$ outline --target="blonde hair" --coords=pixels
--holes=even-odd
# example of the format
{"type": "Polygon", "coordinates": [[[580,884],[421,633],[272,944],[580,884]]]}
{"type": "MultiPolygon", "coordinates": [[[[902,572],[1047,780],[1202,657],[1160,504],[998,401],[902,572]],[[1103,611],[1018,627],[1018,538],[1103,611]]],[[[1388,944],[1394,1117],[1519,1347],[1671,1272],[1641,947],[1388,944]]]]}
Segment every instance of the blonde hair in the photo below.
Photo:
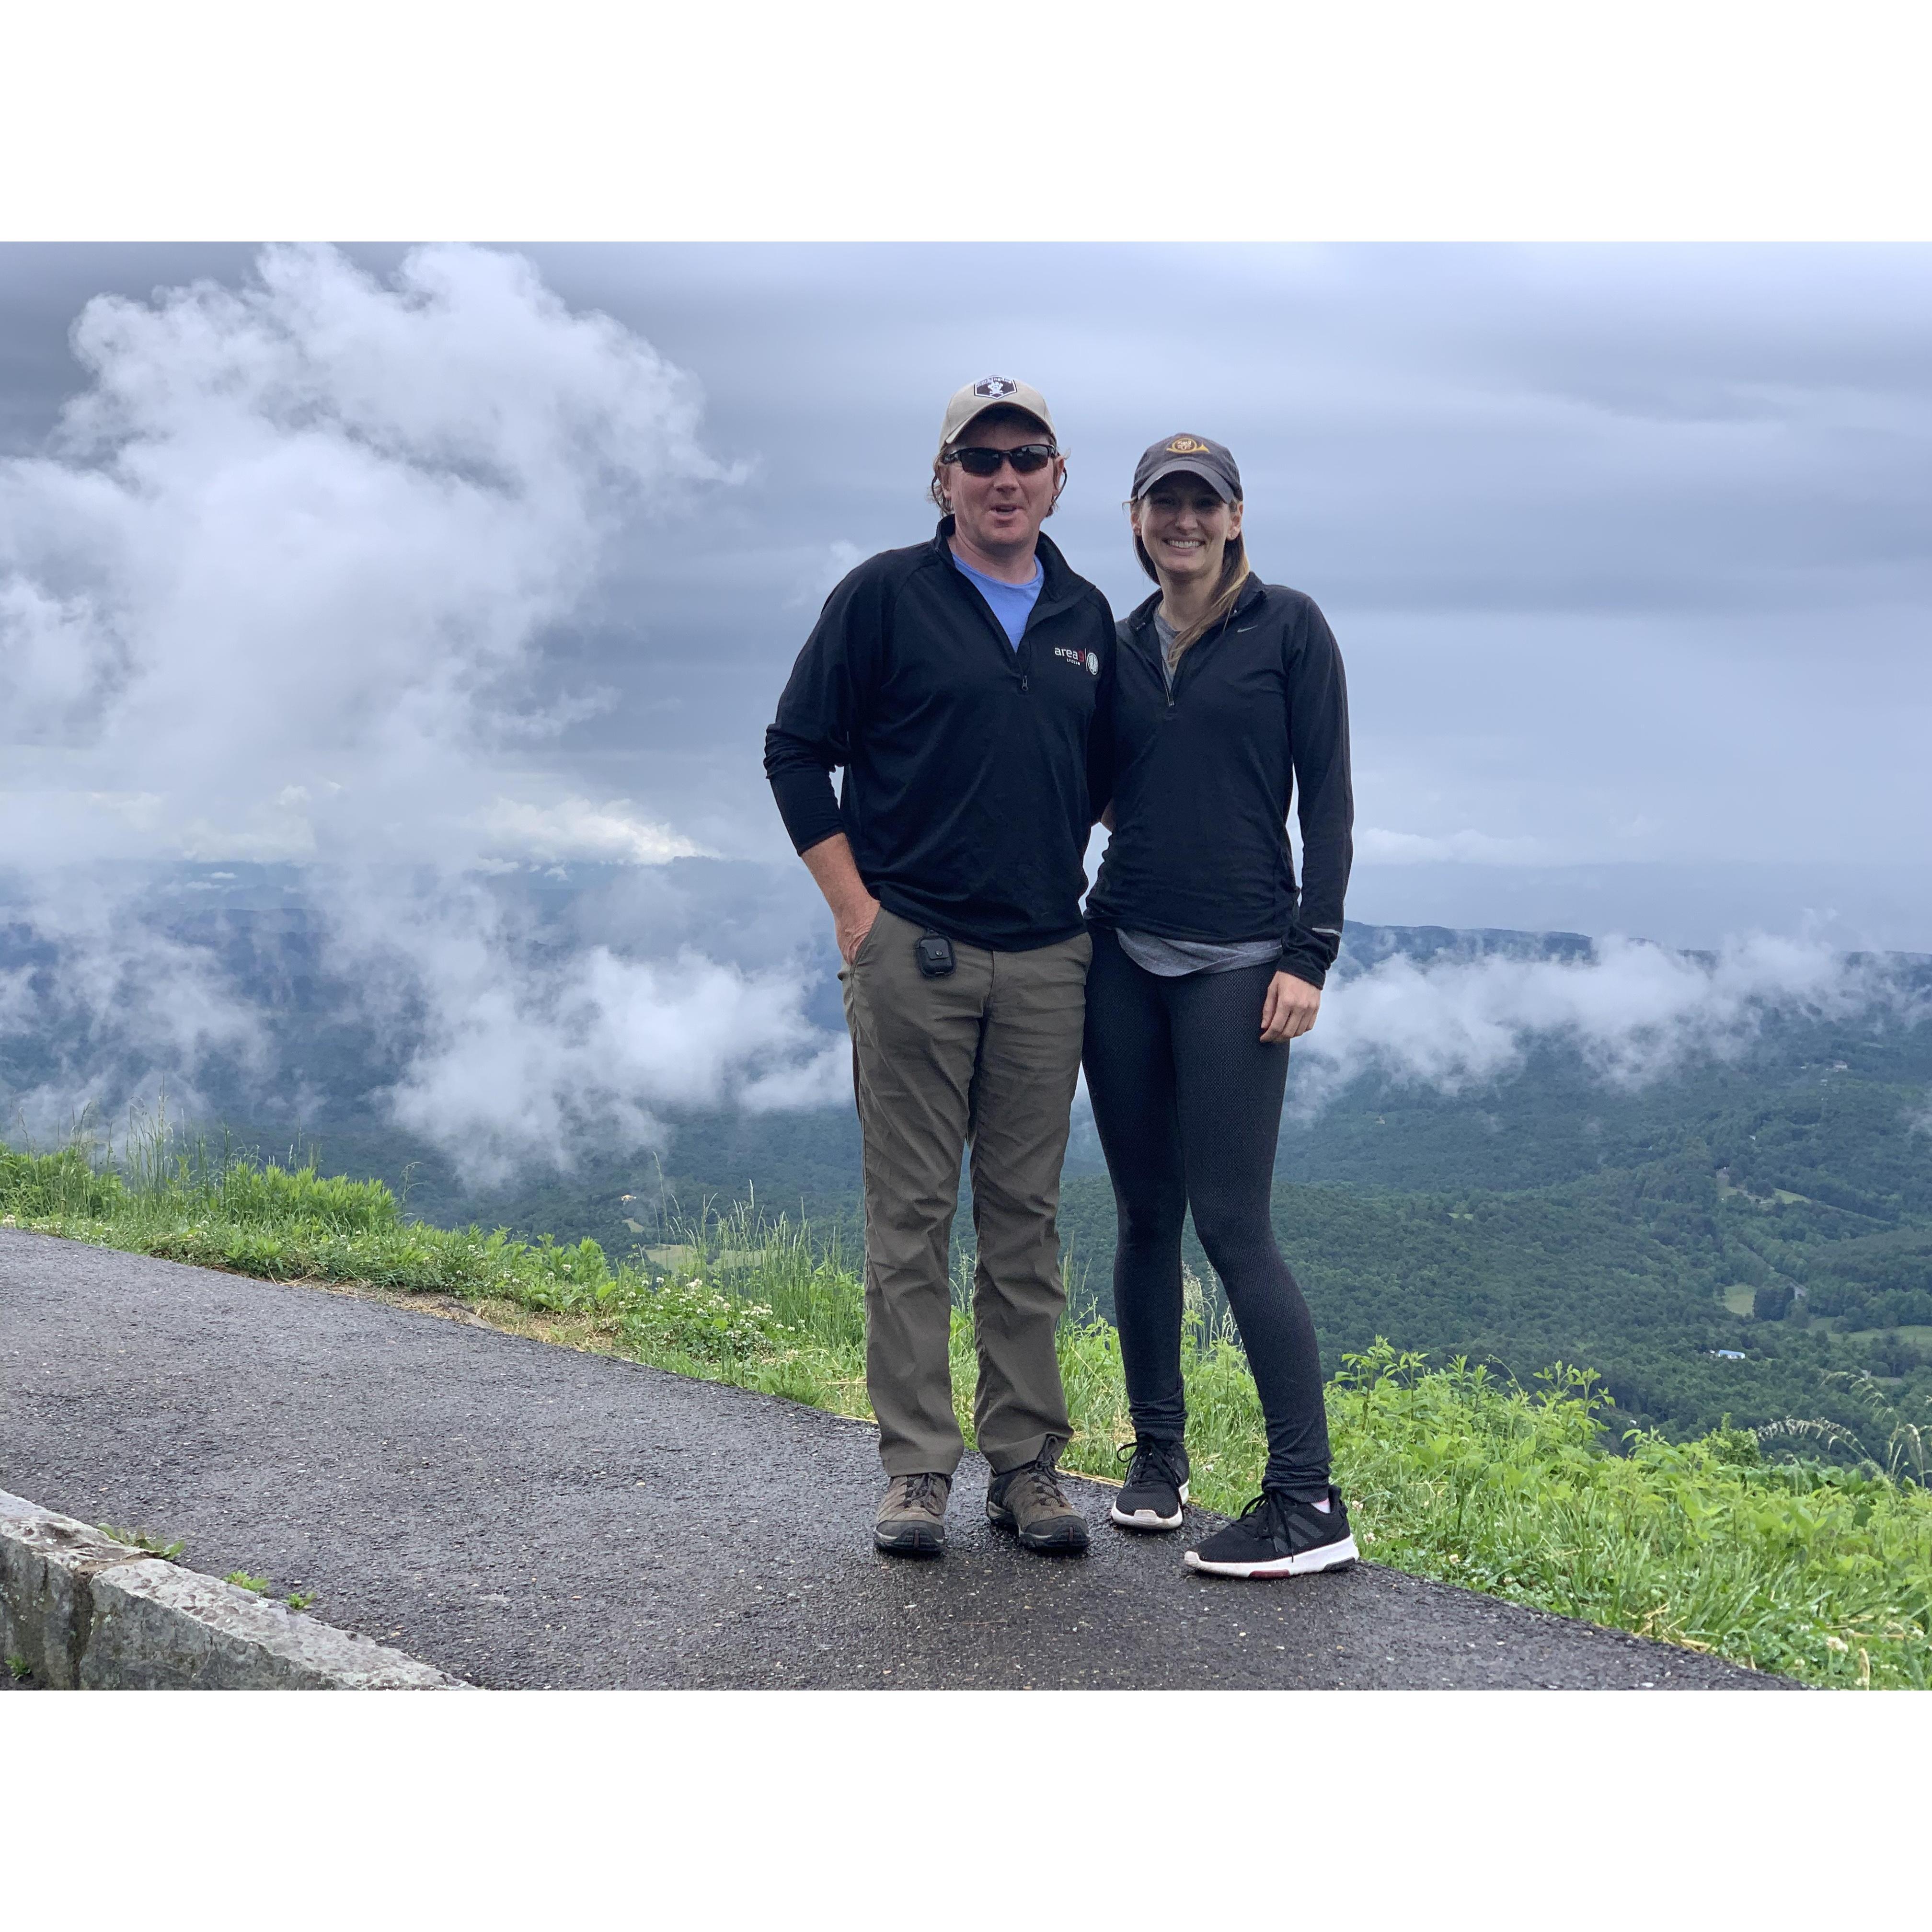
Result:
{"type": "MultiPolygon", "coordinates": [[[[1246,553],[1244,538],[1238,533],[1227,538],[1219,586],[1210,607],[1197,621],[1177,632],[1168,655],[1170,668],[1177,666],[1185,652],[1230,615],[1252,572],[1246,553]]],[[[1134,535],[1135,552],[1148,576],[1158,584],[1159,574],[1136,528],[1134,535]]]]}

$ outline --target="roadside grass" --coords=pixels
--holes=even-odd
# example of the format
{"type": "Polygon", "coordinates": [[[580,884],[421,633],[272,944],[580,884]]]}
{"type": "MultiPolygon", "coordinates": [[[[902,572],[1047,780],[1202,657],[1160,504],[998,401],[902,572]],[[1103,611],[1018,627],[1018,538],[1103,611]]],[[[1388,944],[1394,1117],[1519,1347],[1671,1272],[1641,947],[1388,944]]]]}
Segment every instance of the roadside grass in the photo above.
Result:
{"type": "MultiPolygon", "coordinates": [[[[1394,1567],[1824,1685],[1932,1687],[1932,1496],[1895,1456],[1844,1466],[1801,1456],[1768,1460],[1762,1441],[1803,1439],[1803,1430],[1722,1430],[1686,1444],[1636,1433],[1616,1453],[1599,1418],[1606,1402],[1592,1371],[1558,1364],[1526,1389],[1460,1359],[1437,1366],[1384,1342],[1342,1361],[1328,1389],[1336,1467],[1366,1554],[1394,1567]]],[[[672,1231],[668,1268],[643,1252],[613,1267],[600,1248],[406,1222],[388,1190],[175,1142],[162,1126],[112,1166],[86,1144],[38,1156],[0,1147],[0,1221],[37,1231],[242,1274],[434,1299],[497,1327],[865,1418],[862,1289],[854,1259],[789,1220],[706,1214],[672,1231]]],[[[1190,1282],[1184,1346],[1195,1498],[1209,1508],[1236,1512],[1257,1490],[1265,1450],[1258,1403],[1234,1335],[1190,1282]]],[[[1095,1318],[1064,1325],[1058,1346],[1076,1432],[1063,1463],[1086,1474],[1118,1476],[1117,1448],[1131,1439],[1115,1330],[1095,1318]]],[[[950,1352],[956,1402],[968,1441],[974,1361],[964,1274],[956,1282],[950,1352]]]]}

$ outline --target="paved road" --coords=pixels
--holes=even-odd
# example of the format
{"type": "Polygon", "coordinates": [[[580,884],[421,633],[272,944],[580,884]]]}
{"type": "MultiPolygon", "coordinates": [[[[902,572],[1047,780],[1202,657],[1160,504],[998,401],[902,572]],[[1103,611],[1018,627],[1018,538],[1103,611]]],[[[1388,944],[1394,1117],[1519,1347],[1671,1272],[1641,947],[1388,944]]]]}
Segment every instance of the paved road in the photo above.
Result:
{"type": "Polygon", "coordinates": [[[970,1459],[956,1486],[946,1559],[921,1564],[878,1557],[867,1536],[880,1478],[871,1428],[784,1402],[514,1337],[427,1312],[0,1231],[0,1486],[66,1514],[185,1538],[188,1564],[218,1575],[239,1568],[316,1594],[316,1613],[488,1687],[1300,1688],[1768,1686],[1734,1666],[1375,1568],[1266,1586],[1196,1578],[1182,1569],[1179,1538],[1135,1539],[1106,1527],[1106,1490],[1072,1486],[1095,1530],[1093,1555],[1074,1562],[1028,1557],[983,1522],[984,1465],[970,1459]]]}

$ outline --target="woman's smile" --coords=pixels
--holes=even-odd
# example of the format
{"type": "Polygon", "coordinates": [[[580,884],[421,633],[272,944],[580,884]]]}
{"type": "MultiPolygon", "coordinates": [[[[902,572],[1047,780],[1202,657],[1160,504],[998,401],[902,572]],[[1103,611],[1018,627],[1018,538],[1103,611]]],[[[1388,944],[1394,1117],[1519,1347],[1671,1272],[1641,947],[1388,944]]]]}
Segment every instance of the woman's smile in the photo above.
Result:
{"type": "Polygon", "coordinates": [[[1240,504],[1226,502],[1206,480],[1188,474],[1162,478],[1133,506],[1135,526],[1150,562],[1178,587],[1219,580],[1230,540],[1239,533],[1240,504]]]}

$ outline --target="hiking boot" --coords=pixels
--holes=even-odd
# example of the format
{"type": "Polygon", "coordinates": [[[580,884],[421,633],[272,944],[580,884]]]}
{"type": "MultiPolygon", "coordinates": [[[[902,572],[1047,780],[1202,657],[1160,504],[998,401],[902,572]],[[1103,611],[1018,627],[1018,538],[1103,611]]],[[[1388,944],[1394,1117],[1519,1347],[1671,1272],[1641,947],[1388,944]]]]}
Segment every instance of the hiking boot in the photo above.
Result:
{"type": "Polygon", "coordinates": [[[1070,1554],[1084,1552],[1088,1546],[1089,1534],[1085,1520],[1069,1502],[1059,1485],[1055,1468],[1058,1446],[1052,1444],[1037,1460],[994,1475],[989,1484],[986,1506],[987,1520],[996,1527],[1016,1532],[1022,1546],[1037,1552],[1070,1554]]]}
{"type": "Polygon", "coordinates": [[[944,1553],[945,1545],[944,1516],[951,1487],[950,1476],[935,1472],[892,1477],[875,1516],[874,1544],[880,1551],[896,1555],[935,1557],[944,1553]]]}
{"type": "Polygon", "coordinates": [[[1188,1568],[1216,1575],[1256,1579],[1282,1577],[1344,1568],[1356,1562],[1358,1554],[1341,1492],[1330,1485],[1327,1511],[1270,1489],[1251,1502],[1241,1516],[1185,1554],[1188,1568]]]}
{"type": "Polygon", "coordinates": [[[1184,1505],[1188,1499],[1189,1462],[1184,1444],[1142,1436],[1118,1453],[1132,1455],[1126,1480],[1110,1510],[1111,1520],[1125,1528],[1140,1532],[1165,1532],[1181,1526],[1184,1505]]]}

